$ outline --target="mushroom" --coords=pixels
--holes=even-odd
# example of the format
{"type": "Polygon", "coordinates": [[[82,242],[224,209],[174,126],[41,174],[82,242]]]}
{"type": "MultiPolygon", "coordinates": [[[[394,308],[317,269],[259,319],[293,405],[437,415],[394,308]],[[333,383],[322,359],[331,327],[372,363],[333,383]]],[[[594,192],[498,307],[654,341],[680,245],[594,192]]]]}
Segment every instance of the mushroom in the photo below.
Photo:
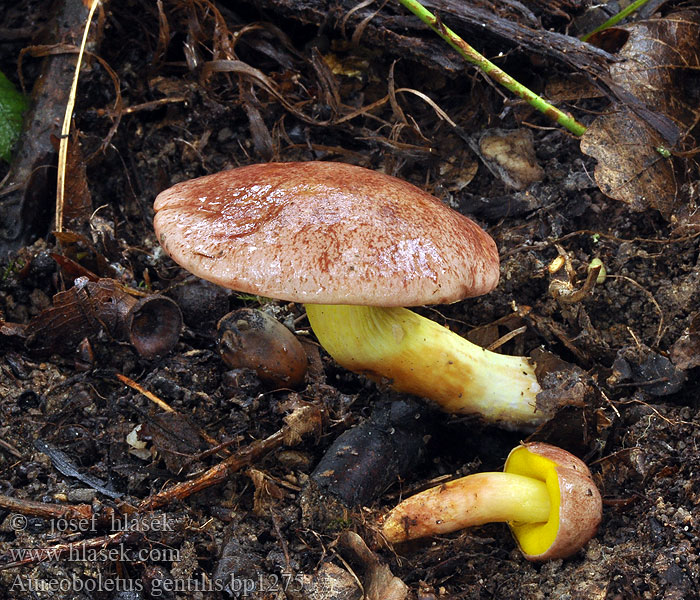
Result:
{"type": "Polygon", "coordinates": [[[510,452],[503,472],[489,472],[473,474],[424,491],[404,500],[388,514],[383,524],[383,533],[388,541],[395,543],[432,535],[443,534],[465,528],[493,522],[507,522],[520,549],[528,560],[539,561],[568,557],[578,551],[595,535],[602,516],[602,503],[600,494],[585,463],[565,450],[548,444],[535,442],[523,444],[510,452]]]}
{"type": "Polygon", "coordinates": [[[478,413],[486,420],[511,428],[533,428],[551,416],[537,408],[536,396],[540,389],[532,362],[525,357],[507,356],[485,350],[435,322],[402,307],[446,303],[486,293],[497,286],[500,262],[494,240],[473,222],[420,189],[402,180],[357,166],[326,162],[254,164],[179,183],[156,197],[154,227],[162,247],[178,263],[196,275],[230,289],[305,304],[308,318],[319,342],[340,365],[376,380],[388,380],[395,390],[429,398],[451,413],[478,413]]]}

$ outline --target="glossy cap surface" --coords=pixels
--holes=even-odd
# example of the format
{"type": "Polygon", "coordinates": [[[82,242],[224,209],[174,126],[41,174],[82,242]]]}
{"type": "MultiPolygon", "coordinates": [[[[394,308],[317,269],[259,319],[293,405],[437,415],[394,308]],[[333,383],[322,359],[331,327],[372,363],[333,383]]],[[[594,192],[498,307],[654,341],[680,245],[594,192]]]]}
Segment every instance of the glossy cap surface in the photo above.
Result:
{"type": "Polygon", "coordinates": [[[176,262],[199,277],[238,291],[301,303],[401,306],[448,303],[489,292],[498,283],[499,261],[495,242],[479,226],[422,190],[402,180],[353,165],[325,162],[255,164],[176,184],[156,197],[154,226],[161,245],[176,262]]]}

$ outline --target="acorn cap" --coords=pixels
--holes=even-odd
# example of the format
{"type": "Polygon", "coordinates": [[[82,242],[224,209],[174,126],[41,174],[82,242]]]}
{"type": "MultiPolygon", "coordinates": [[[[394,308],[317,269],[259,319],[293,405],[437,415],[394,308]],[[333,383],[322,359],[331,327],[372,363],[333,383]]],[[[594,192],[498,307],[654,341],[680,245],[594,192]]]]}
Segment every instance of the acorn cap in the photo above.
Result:
{"type": "Polygon", "coordinates": [[[159,194],[155,202],[154,229],[163,248],[179,264],[196,275],[230,289],[289,301],[318,304],[345,304],[379,306],[407,306],[447,303],[486,293],[497,286],[500,262],[494,240],[472,221],[415,186],[391,176],[352,165],[324,162],[255,164],[183,182],[159,194]]]}
{"type": "Polygon", "coordinates": [[[600,494],[585,463],[565,450],[545,443],[536,442],[524,444],[514,449],[507,458],[504,471],[538,479],[546,483],[550,499],[550,517],[545,523],[508,523],[522,552],[528,560],[541,561],[568,557],[583,547],[595,534],[602,517],[602,502],[600,494]]]}

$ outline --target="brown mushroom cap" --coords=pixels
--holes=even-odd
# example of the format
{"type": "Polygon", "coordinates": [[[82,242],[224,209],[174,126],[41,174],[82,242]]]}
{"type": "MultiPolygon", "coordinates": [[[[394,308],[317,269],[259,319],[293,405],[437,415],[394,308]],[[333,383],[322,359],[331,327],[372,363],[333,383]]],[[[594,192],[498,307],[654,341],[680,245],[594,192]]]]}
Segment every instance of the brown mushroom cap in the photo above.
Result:
{"type": "Polygon", "coordinates": [[[494,241],[476,224],[417,187],[396,178],[356,166],[326,162],[272,163],[251,165],[176,184],[156,197],[154,226],[161,245],[174,260],[194,274],[228,288],[264,296],[303,303],[402,306],[447,303],[488,292],[497,285],[499,260],[494,241]]]}

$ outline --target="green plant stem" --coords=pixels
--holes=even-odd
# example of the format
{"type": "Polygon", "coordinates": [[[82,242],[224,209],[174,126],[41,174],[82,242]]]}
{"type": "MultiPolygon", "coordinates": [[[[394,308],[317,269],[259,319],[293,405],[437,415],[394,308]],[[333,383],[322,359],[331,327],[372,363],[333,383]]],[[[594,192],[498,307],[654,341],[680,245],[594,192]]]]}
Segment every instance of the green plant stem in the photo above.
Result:
{"type": "Polygon", "coordinates": [[[635,1],[602,24],[590,32],[581,37],[581,41],[587,41],[593,34],[613,26],[641,7],[649,1],[647,0],[635,0],[635,1]]]}
{"type": "Polygon", "coordinates": [[[466,60],[476,66],[504,87],[526,101],[537,110],[543,113],[575,135],[580,136],[584,134],[586,130],[585,126],[577,122],[573,117],[550,104],[535,93],[514,79],[478,52],[447,27],[434,15],[424,7],[416,0],[399,0],[401,4],[419,18],[442,38],[466,60]]]}

